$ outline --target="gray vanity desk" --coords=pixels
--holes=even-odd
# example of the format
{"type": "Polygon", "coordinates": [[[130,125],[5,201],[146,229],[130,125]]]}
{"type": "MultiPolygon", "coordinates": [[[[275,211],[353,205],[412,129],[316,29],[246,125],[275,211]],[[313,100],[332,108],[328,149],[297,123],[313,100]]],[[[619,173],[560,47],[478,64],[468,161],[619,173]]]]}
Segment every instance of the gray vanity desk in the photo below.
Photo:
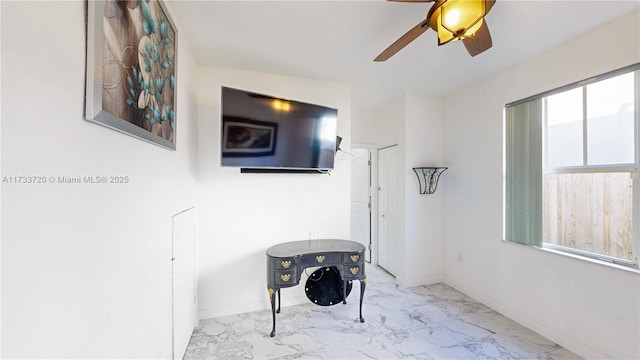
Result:
{"type": "Polygon", "coordinates": [[[276,314],[280,312],[280,289],[294,286],[299,284],[302,272],[306,268],[311,267],[336,266],[344,283],[344,301],[346,305],[346,297],[347,281],[352,280],[361,280],[360,293],[359,316],[360,323],[365,321],[362,315],[362,307],[363,297],[366,285],[365,264],[364,257],[365,247],[360,243],[348,240],[320,239],[288,242],[277,244],[266,250],[267,260],[267,286],[271,304],[273,323],[271,337],[275,336],[276,314]],[[278,308],[276,311],[275,299],[277,293],[278,300],[278,308]]]}

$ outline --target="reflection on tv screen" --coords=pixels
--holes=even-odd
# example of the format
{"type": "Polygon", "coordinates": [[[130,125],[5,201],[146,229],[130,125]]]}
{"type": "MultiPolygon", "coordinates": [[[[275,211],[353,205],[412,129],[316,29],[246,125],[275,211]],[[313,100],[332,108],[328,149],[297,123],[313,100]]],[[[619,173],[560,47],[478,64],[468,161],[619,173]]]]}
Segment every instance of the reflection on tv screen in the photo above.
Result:
{"type": "Polygon", "coordinates": [[[318,169],[327,170],[333,169],[336,146],[337,109],[264,95],[231,88],[222,87],[221,166],[256,168],[318,169]]]}

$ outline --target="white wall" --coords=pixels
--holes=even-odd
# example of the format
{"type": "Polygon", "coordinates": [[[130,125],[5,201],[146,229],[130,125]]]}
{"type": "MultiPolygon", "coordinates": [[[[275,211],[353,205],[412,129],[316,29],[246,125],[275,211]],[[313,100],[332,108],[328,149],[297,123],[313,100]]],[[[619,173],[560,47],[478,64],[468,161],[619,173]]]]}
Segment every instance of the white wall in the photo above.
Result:
{"type": "MultiPolygon", "coordinates": [[[[2,250],[2,215],[2,191],[0,191],[0,324],[3,324],[2,317],[2,298],[1,294],[2,290],[2,250]]],[[[2,158],[2,101],[0,101],[0,159],[2,158]]],[[[2,326],[0,326],[0,357],[2,354],[2,326]]],[[[2,17],[2,6],[0,6],[0,39],[2,39],[1,21],[2,17]]],[[[2,88],[0,85],[0,99],[2,99],[2,88]]],[[[0,60],[2,57],[2,48],[0,45],[0,60]]],[[[2,74],[0,70],[0,84],[2,84],[2,74]]],[[[0,160],[0,175],[2,174],[2,165],[0,160]]],[[[0,61],[0,68],[1,66],[1,60],[0,61]]]]}
{"type": "MultiPolygon", "coordinates": [[[[396,228],[396,237],[398,241],[399,266],[396,274],[398,283],[407,286],[421,285],[442,280],[444,272],[442,259],[443,251],[443,201],[442,190],[432,195],[420,195],[418,181],[412,168],[420,166],[443,166],[443,111],[441,98],[420,94],[408,93],[401,96],[391,99],[372,110],[359,110],[353,124],[354,139],[363,144],[374,144],[379,148],[397,143],[399,157],[398,192],[402,197],[398,199],[399,223],[396,228]]],[[[445,182],[446,175],[440,181],[445,182]]]]}
{"type": "Polygon", "coordinates": [[[439,183],[439,187],[435,193],[426,195],[419,194],[419,186],[417,178],[412,168],[423,166],[445,166],[443,159],[443,120],[442,98],[408,93],[406,97],[406,116],[405,139],[406,147],[403,172],[405,184],[405,266],[406,270],[403,280],[407,285],[421,285],[441,281],[444,273],[443,262],[443,189],[446,185],[446,175],[442,175],[439,183]]]}
{"type": "Polygon", "coordinates": [[[352,126],[351,130],[352,138],[352,143],[354,146],[371,146],[375,145],[377,116],[374,110],[370,108],[365,108],[356,106],[352,106],[352,126]]]}
{"type": "MultiPolygon", "coordinates": [[[[269,308],[266,284],[266,249],[279,242],[309,239],[309,230],[314,237],[348,239],[350,235],[350,158],[338,155],[332,175],[314,174],[241,174],[239,168],[220,167],[220,109],[221,85],[311,103],[318,104],[338,109],[338,135],[344,138],[341,147],[348,152],[351,146],[351,102],[349,85],[268,74],[207,67],[198,72],[199,118],[200,207],[199,212],[199,310],[201,318],[205,318],[269,308]]],[[[282,290],[283,306],[306,301],[303,285],[282,290]]]]}
{"type": "Polygon", "coordinates": [[[83,120],[85,61],[84,2],[10,2],[2,1],[2,176],[59,176],[120,175],[129,177],[129,184],[2,184],[2,358],[171,358],[171,215],[195,204],[196,148],[194,99],[190,93],[194,64],[185,40],[179,42],[178,56],[177,151],[170,151],[83,120]]]}
{"type": "Polygon", "coordinates": [[[640,61],[640,13],[635,13],[527,61],[520,65],[444,99],[445,164],[449,167],[446,186],[442,189],[446,198],[444,223],[445,231],[444,249],[446,280],[457,288],[580,355],[590,358],[640,359],[640,278],[638,274],[502,241],[502,133],[503,107],[507,103],[563,85],[584,79],[640,61]],[[463,254],[463,262],[457,262],[457,253],[463,254]]]}

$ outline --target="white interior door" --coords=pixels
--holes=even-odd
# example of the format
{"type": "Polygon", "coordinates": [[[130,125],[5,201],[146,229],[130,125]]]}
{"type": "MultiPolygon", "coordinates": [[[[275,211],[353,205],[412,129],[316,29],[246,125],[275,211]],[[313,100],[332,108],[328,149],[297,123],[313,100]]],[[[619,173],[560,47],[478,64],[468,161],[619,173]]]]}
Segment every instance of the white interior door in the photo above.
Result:
{"type": "Polygon", "coordinates": [[[172,239],[172,305],[173,359],[182,359],[187,347],[196,324],[197,311],[196,306],[196,284],[195,261],[195,209],[191,208],[173,216],[172,223],[173,232],[172,239]]]}
{"type": "Polygon", "coordinates": [[[371,191],[370,150],[366,149],[352,149],[352,156],[351,197],[351,240],[362,243],[369,251],[365,251],[365,260],[371,262],[371,256],[371,191]]]}
{"type": "Polygon", "coordinates": [[[378,261],[378,265],[393,275],[397,274],[398,253],[397,222],[397,200],[399,195],[398,186],[398,146],[393,146],[384,149],[380,149],[378,153],[378,261]]]}

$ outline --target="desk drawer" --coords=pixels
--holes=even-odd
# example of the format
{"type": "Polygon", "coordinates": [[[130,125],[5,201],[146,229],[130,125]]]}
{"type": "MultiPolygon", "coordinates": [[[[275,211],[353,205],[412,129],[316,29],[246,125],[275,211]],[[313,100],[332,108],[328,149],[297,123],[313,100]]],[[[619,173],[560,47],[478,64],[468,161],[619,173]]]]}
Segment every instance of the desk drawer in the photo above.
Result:
{"type": "Polygon", "coordinates": [[[289,271],[275,271],[274,273],[275,279],[275,284],[278,286],[285,286],[283,287],[296,285],[298,282],[297,275],[297,271],[295,270],[291,270],[289,271]]]}
{"type": "Polygon", "coordinates": [[[314,254],[312,255],[306,255],[302,257],[302,266],[305,267],[316,266],[337,265],[342,263],[342,254],[314,254]]]}
{"type": "Polygon", "coordinates": [[[347,265],[351,265],[362,264],[364,260],[364,254],[360,253],[351,253],[347,254],[343,254],[343,264],[347,265]]]}
{"type": "Polygon", "coordinates": [[[273,259],[274,263],[274,269],[278,270],[282,270],[295,269],[298,267],[298,259],[296,258],[276,258],[278,259],[273,259]]]}
{"type": "Polygon", "coordinates": [[[345,280],[350,279],[363,279],[364,277],[364,265],[361,263],[354,265],[349,265],[345,264],[344,267],[344,276],[345,280]]]}

